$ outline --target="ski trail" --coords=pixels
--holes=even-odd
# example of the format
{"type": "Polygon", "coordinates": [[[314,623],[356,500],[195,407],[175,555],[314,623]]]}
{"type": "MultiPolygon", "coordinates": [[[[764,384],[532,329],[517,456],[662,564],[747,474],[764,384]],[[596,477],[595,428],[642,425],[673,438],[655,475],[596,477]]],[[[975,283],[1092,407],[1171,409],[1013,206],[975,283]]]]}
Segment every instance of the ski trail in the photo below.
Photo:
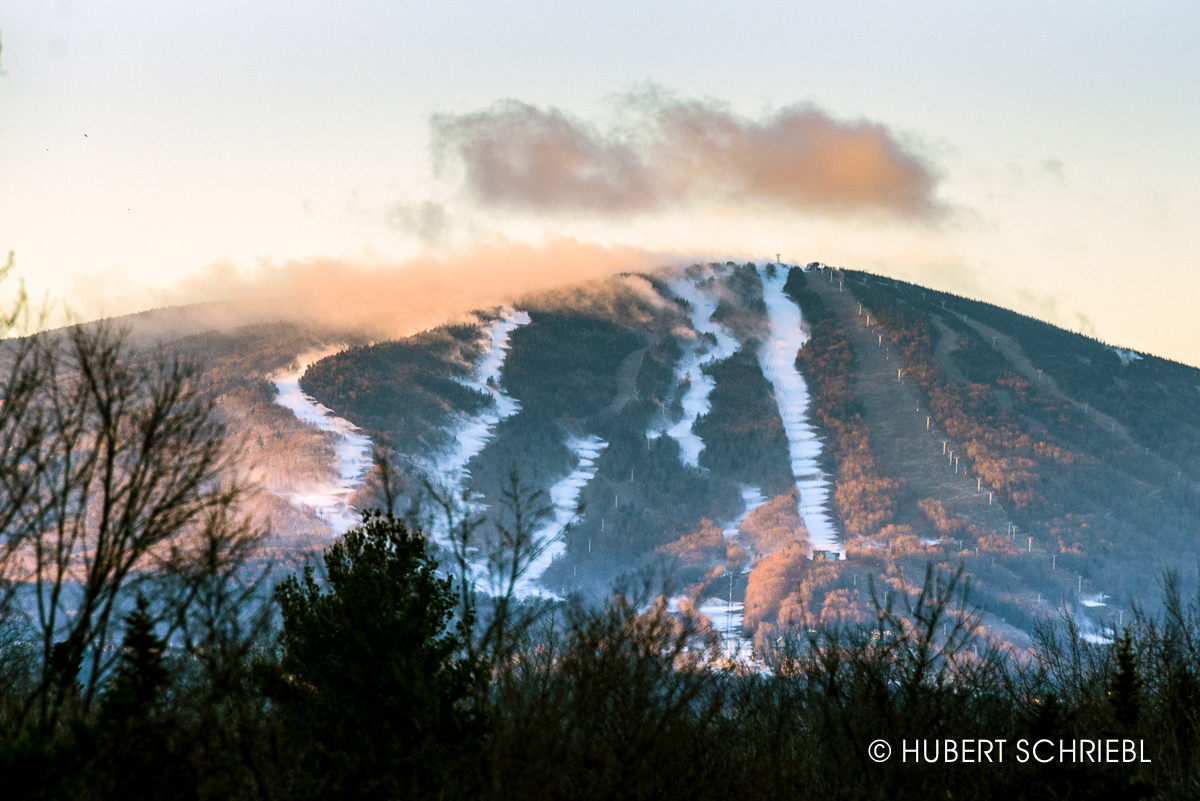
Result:
{"type": "MultiPolygon", "coordinates": [[[[532,320],[527,312],[507,308],[485,330],[487,349],[476,366],[473,377],[459,380],[463,385],[492,396],[492,406],[477,414],[462,417],[453,432],[454,445],[434,461],[431,471],[444,488],[463,489],[471,477],[466,465],[494,438],[497,424],[520,411],[520,402],[505,392],[500,380],[509,349],[511,333],[532,320]]],[[[557,535],[575,518],[581,492],[597,472],[596,462],[608,443],[596,436],[581,437],[569,436],[565,444],[576,456],[577,466],[549,489],[552,519],[532,534],[535,557],[513,588],[517,597],[559,597],[537,583],[556,557],[565,551],[565,542],[557,535]]],[[[466,512],[471,515],[483,510],[478,501],[468,501],[466,512]]],[[[446,544],[447,532],[439,531],[441,543],[446,544]]]]}
{"type": "Polygon", "coordinates": [[[372,463],[372,448],[370,439],[353,423],[337,416],[330,409],[303,392],[299,384],[300,379],[311,364],[340,351],[340,346],[307,352],[297,357],[298,369],[275,374],[271,379],[277,390],[276,403],[290,410],[301,422],[335,436],[333,446],[337,463],[337,479],[332,481],[320,481],[283,490],[280,494],[295,506],[312,508],[321,520],[336,532],[341,533],[357,524],[360,516],[349,504],[349,496],[361,486],[372,463]]]}
{"type": "MultiPolygon", "coordinates": [[[[732,539],[739,536],[741,523],[760,506],[768,500],[759,487],[743,486],[742,495],[744,505],[743,512],[732,522],[723,529],[722,533],[726,540],[732,539]]],[[[743,574],[747,574],[752,570],[756,555],[750,550],[751,558],[743,569],[743,574]]]]}
{"type": "MultiPolygon", "coordinates": [[[[708,618],[713,629],[721,636],[723,652],[726,658],[748,662],[752,660],[752,643],[741,634],[744,617],[744,602],[733,600],[731,590],[726,598],[708,597],[697,608],[698,612],[708,618]]],[[[743,510],[735,519],[724,526],[722,530],[723,537],[727,541],[738,537],[740,524],[767,499],[758,487],[744,486],[742,490],[743,510]]],[[[684,596],[676,596],[670,599],[668,608],[672,611],[677,611],[684,596]]],[[[755,559],[751,553],[751,560],[742,571],[743,576],[751,570],[755,559]]]]}
{"type": "Polygon", "coordinates": [[[530,564],[516,586],[516,594],[520,597],[537,596],[558,599],[556,594],[540,586],[538,582],[554,559],[565,552],[566,544],[560,534],[576,517],[580,496],[584,488],[595,476],[597,469],[596,461],[607,446],[607,441],[592,435],[585,437],[568,437],[566,444],[576,455],[578,462],[574,470],[551,487],[549,493],[554,517],[533,534],[534,553],[538,555],[530,564]]]}
{"type": "MultiPolygon", "coordinates": [[[[738,342],[722,324],[710,320],[718,305],[718,299],[694,280],[685,276],[667,283],[672,292],[692,305],[688,318],[698,337],[688,348],[676,368],[675,379],[678,386],[688,385],[682,400],[683,415],[679,420],[668,425],[658,425],[647,432],[648,438],[656,438],[664,432],[679,443],[683,465],[699,468],[699,457],[704,445],[703,441],[693,430],[696,420],[710,410],[709,396],[716,382],[702,371],[703,366],[729,357],[738,349],[738,342]],[[711,346],[707,335],[715,339],[716,344],[711,346]]],[[[711,281],[712,273],[706,277],[711,281]]]]}
{"type": "Polygon", "coordinates": [[[513,331],[531,321],[527,312],[506,308],[498,319],[489,324],[484,331],[488,342],[487,349],[477,365],[473,377],[459,380],[463,385],[492,397],[491,407],[475,415],[462,415],[453,433],[454,445],[445,453],[434,459],[432,469],[437,482],[448,488],[459,488],[470,478],[466,467],[472,458],[481,452],[494,435],[497,424],[519,411],[520,403],[504,391],[499,381],[510,345],[510,338],[513,331]]]}
{"type": "Polygon", "coordinates": [[[787,438],[791,469],[799,494],[798,511],[810,537],[810,551],[819,549],[837,552],[840,557],[844,552],[827,510],[830,482],[818,465],[822,444],[807,418],[810,398],[805,381],[795,367],[795,354],[809,339],[799,307],[783,292],[788,270],[780,264],[770,277],[765,266],[758,267],[769,324],[769,338],[760,348],[758,356],[763,373],[772,385],[787,438]]]}

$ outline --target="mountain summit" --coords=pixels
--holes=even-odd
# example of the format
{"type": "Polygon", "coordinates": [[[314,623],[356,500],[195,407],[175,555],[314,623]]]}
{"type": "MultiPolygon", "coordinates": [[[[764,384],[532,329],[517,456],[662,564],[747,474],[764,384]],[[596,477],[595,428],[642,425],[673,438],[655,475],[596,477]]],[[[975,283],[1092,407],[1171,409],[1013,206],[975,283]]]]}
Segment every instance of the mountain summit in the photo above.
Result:
{"type": "Polygon", "coordinates": [[[201,356],[222,379],[222,409],[249,441],[246,453],[271,491],[267,503],[283,550],[330,536],[361,508],[382,503],[381,482],[369,452],[376,447],[395,473],[389,484],[449,552],[455,520],[481,519],[468,549],[482,576],[488,573],[488,553],[511,529],[514,510],[526,514],[527,564],[513,585],[523,595],[599,594],[632,577],[656,575],[676,604],[695,604],[729,639],[775,637],[781,628],[806,621],[863,619],[871,608],[869,592],[917,591],[926,564],[965,569],[988,628],[1010,642],[1025,643],[1039,618],[1067,614],[1089,640],[1111,639],[1135,605],[1153,605],[1165,570],[1195,583],[1194,538],[1200,518],[1200,370],[1111,346],[994,306],[862,272],[824,267],[725,263],[613,279],[531,297],[406,339],[369,344],[327,331],[261,326],[224,335],[222,348],[200,336],[176,344],[201,356]]]}

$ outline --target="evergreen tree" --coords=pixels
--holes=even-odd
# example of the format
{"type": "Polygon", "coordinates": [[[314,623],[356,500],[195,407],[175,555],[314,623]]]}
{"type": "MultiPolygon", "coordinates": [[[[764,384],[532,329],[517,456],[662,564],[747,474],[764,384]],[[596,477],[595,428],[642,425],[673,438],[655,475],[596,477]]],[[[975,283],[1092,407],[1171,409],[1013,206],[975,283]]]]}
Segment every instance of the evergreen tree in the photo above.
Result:
{"type": "Polygon", "coordinates": [[[318,581],[310,565],[301,578],[290,577],[276,590],[282,613],[282,671],[273,693],[280,715],[282,748],[295,761],[288,797],[418,798],[444,794],[448,786],[468,782],[478,725],[471,701],[478,673],[463,656],[463,630],[452,621],[456,600],[451,580],[438,575],[436,562],[427,555],[425,538],[390,516],[364,515],[364,522],[324,552],[325,582],[318,581]]]}
{"type": "Polygon", "coordinates": [[[1141,681],[1138,675],[1136,656],[1133,648],[1131,631],[1126,627],[1116,646],[1116,672],[1111,681],[1108,696],[1115,717],[1122,731],[1127,733],[1133,730],[1140,716],[1140,697],[1141,681]]]}
{"type": "Polygon", "coordinates": [[[139,593],[135,608],[126,618],[126,626],[121,651],[121,659],[102,707],[102,718],[112,721],[141,721],[151,716],[160,691],[167,683],[169,674],[164,662],[165,643],[154,634],[155,622],[149,610],[149,601],[139,593]]]}
{"type": "Polygon", "coordinates": [[[173,756],[174,725],[164,708],[164,697],[172,676],[164,660],[165,642],[153,632],[156,624],[147,599],[139,593],[135,609],[126,616],[119,662],[102,699],[98,719],[89,733],[80,722],[77,734],[80,745],[94,755],[87,776],[85,795],[100,798],[143,799],[187,799],[192,782],[185,780],[181,771],[183,767],[173,756]]]}

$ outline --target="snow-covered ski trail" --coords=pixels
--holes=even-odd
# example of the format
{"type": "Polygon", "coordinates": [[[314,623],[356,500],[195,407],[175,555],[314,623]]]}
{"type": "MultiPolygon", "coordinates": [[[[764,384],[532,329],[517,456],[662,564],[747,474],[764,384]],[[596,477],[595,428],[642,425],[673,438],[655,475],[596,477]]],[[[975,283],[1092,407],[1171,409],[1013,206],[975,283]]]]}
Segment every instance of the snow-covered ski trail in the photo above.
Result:
{"type": "Polygon", "coordinates": [[[795,355],[808,340],[800,309],[783,291],[789,269],[779,264],[770,275],[766,265],[758,268],[768,315],[769,335],[757,354],[765,377],[772,385],[786,435],[791,469],[799,493],[798,512],[809,534],[810,550],[825,550],[844,554],[843,547],[827,509],[831,483],[819,466],[822,444],[809,419],[810,396],[804,379],[795,366],[795,355]]]}
{"type": "Polygon", "coordinates": [[[296,506],[311,508],[335,533],[341,533],[360,522],[358,514],[349,504],[349,496],[361,486],[372,464],[372,443],[355,424],[334,414],[332,410],[310,397],[300,388],[299,381],[310,365],[341,350],[340,346],[307,352],[297,357],[298,368],[275,374],[271,379],[277,390],[276,403],[292,411],[303,423],[334,435],[333,447],[337,463],[337,477],[334,481],[314,482],[286,489],[281,495],[296,506]]]}

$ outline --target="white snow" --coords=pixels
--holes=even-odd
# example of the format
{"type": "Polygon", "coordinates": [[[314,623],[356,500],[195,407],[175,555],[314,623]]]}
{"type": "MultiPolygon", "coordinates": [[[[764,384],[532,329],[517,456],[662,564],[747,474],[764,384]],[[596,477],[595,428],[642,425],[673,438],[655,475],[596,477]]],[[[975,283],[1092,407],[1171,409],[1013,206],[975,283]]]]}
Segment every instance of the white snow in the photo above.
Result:
{"type": "Polygon", "coordinates": [[[608,443],[593,435],[585,437],[568,437],[566,444],[576,455],[578,461],[574,470],[552,486],[549,492],[553,511],[553,518],[533,534],[534,552],[538,554],[529,566],[516,587],[516,595],[523,597],[534,595],[553,598],[557,596],[541,587],[537,582],[556,557],[565,552],[566,544],[560,535],[564,528],[574,520],[577,512],[580,494],[595,475],[597,469],[596,462],[608,443]]]}
{"type": "MultiPolygon", "coordinates": [[[[726,540],[738,537],[740,524],[754,511],[767,500],[760,488],[751,486],[742,486],[743,510],[737,518],[725,526],[722,531],[723,535],[726,540]]],[[[752,569],[758,555],[751,552],[751,558],[743,569],[743,574],[748,574],[752,569]]]]}
{"type": "MultiPolygon", "coordinates": [[[[488,346],[470,378],[459,379],[464,386],[492,396],[492,404],[480,413],[460,416],[452,430],[454,443],[447,451],[437,456],[429,468],[433,478],[446,488],[463,488],[471,476],[466,467],[471,459],[482,451],[494,436],[497,424],[521,410],[519,401],[506,393],[500,382],[513,331],[532,321],[527,312],[506,308],[483,331],[488,346]]],[[[565,543],[558,535],[575,517],[580,494],[596,473],[596,461],[608,443],[596,436],[581,437],[569,436],[565,444],[576,455],[576,467],[549,489],[553,517],[533,535],[536,556],[514,588],[518,597],[556,597],[537,583],[554,558],[565,551],[565,543]]],[[[483,511],[476,501],[468,501],[468,513],[483,511]]],[[[438,539],[444,542],[445,532],[438,531],[438,539]]]]}
{"type": "Polygon", "coordinates": [[[810,551],[818,549],[834,551],[844,558],[844,552],[827,510],[830,482],[818,465],[822,444],[808,420],[809,395],[805,381],[794,365],[796,353],[809,339],[799,307],[782,291],[789,271],[781,265],[776,268],[774,277],[769,277],[765,266],[758,268],[769,319],[769,336],[757,355],[764,374],[773,387],[788,442],[791,469],[799,493],[798,512],[810,536],[810,551]]]}
{"type": "MultiPolygon", "coordinates": [[[[725,657],[748,662],[753,658],[752,643],[742,635],[742,629],[744,618],[744,604],[740,602],[730,603],[727,597],[724,609],[715,608],[710,601],[700,606],[701,613],[708,615],[714,629],[722,635],[725,657]]],[[[735,520],[725,526],[722,531],[724,538],[728,540],[738,536],[740,524],[767,499],[758,487],[742,486],[743,510],[735,520]]],[[[752,553],[751,558],[743,569],[742,574],[748,574],[753,568],[757,555],[752,553]]]]}
{"type": "Polygon", "coordinates": [[[337,416],[327,407],[317,402],[301,390],[298,382],[310,365],[343,349],[338,346],[301,354],[297,359],[298,369],[275,374],[272,378],[277,390],[276,403],[292,411],[303,423],[334,435],[333,446],[337,462],[337,477],[335,481],[318,482],[285,489],[281,494],[295,506],[312,508],[320,518],[336,532],[342,532],[358,523],[360,518],[348,503],[350,495],[361,486],[372,463],[371,441],[351,422],[337,416]]]}
{"type": "Polygon", "coordinates": [[[507,394],[500,386],[500,376],[508,352],[511,333],[531,320],[526,312],[507,308],[485,330],[488,347],[477,366],[473,377],[459,380],[462,384],[477,391],[491,395],[493,401],[490,407],[475,415],[461,415],[454,430],[454,445],[434,460],[432,469],[437,480],[446,487],[459,487],[470,477],[466,466],[472,458],[481,452],[494,435],[496,426],[503,420],[520,410],[520,402],[507,394]]]}
{"type": "Polygon", "coordinates": [[[1123,365],[1127,365],[1134,361],[1143,359],[1142,355],[1134,351],[1115,347],[1110,347],[1118,356],[1123,365]]]}
{"type": "Polygon", "coordinates": [[[669,282],[670,290],[691,305],[690,322],[698,337],[687,349],[676,368],[675,374],[677,386],[688,385],[682,400],[683,415],[679,420],[665,427],[652,428],[648,433],[649,438],[656,438],[664,431],[679,443],[683,465],[699,468],[699,456],[705,444],[693,429],[696,420],[710,410],[709,396],[716,382],[702,371],[703,366],[729,357],[738,349],[738,342],[722,324],[710,320],[718,305],[718,299],[712,292],[712,273],[695,278],[683,277],[669,282]],[[711,335],[717,342],[713,347],[706,335],[711,335]],[[700,286],[698,281],[707,282],[707,286],[700,286]]]}
{"type": "MultiPolygon", "coordinates": [[[[1085,614],[1080,613],[1071,615],[1078,628],[1080,638],[1086,642],[1098,645],[1107,645],[1113,642],[1113,630],[1099,625],[1085,614]]],[[[1095,609],[1107,606],[1106,600],[1110,597],[1100,592],[1087,595],[1080,595],[1079,600],[1080,607],[1095,609]]]]}
{"type": "Polygon", "coordinates": [[[698,608],[701,613],[708,617],[714,629],[727,639],[734,637],[740,630],[743,618],[744,603],[714,596],[704,600],[698,608]]]}

